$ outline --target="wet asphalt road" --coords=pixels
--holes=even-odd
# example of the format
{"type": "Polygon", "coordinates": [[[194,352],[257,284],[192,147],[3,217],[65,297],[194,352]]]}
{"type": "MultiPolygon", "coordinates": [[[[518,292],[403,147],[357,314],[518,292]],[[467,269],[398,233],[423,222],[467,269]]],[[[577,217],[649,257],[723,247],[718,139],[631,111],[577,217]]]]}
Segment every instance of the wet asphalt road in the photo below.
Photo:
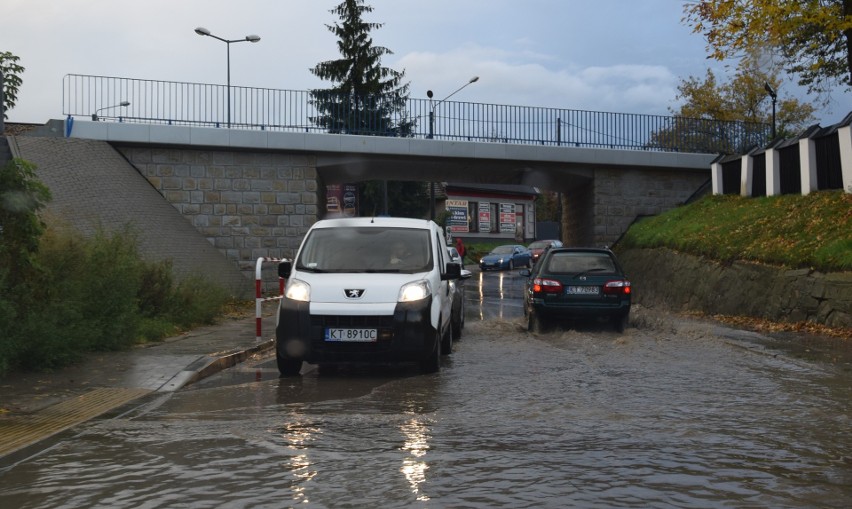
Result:
{"type": "Polygon", "coordinates": [[[422,375],[412,368],[356,368],[326,374],[309,368],[301,378],[279,380],[272,357],[255,359],[173,394],[159,396],[111,418],[90,422],[57,440],[49,450],[0,473],[0,507],[664,507],[847,507],[852,499],[852,435],[850,431],[852,373],[843,366],[796,357],[758,335],[636,307],[631,327],[622,335],[592,323],[538,334],[526,333],[520,298],[523,279],[506,272],[477,274],[467,282],[466,327],[462,338],[437,374],[422,375]]]}

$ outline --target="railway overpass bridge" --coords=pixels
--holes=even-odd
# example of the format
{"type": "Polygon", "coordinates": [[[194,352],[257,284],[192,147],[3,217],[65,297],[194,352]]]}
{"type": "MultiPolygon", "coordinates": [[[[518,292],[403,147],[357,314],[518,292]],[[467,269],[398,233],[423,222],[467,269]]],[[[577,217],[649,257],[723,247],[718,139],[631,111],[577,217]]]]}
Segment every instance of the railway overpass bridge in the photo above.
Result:
{"type": "MultiPolygon", "coordinates": [[[[84,120],[55,120],[30,135],[17,137],[18,155],[51,169],[58,186],[72,185],[62,178],[63,166],[78,166],[84,175],[99,168],[85,186],[89,188],[127,178],[129,172],[138,178],[122,190],[88,193],[97,203],[79,204],[70,195],[69,210],[91,207],[90,219],[103,211],[114,219],[136,192],[133,185],[157,189],[152,199],[167,202],[249,279],[254,279],[254,261],[259,257],[279,258],[293,256],[308,226],[325,215],[325,185],[381,179],[478,184],[526,184],[563,194],[563,239],[570,245],[607,245],[615,241],[637,216],[658,214],[682,203],[710,180],[710,166],[715,154],[705,154],[564,146],[543,146],[493,142],[289,132],[84,120]],[[105,149],[121,155],[106,168],[96,164],[85,155],[91,149],[91,158],[102,158],[105,149]]],[[[126,211],[138,229],[145,230],[147,212],[126,211]]],[[[69,218],[79,214],[73,212],[61,214],[69,218]]],[[[149,235],[156,239],[158,226],[149,235]]]]}

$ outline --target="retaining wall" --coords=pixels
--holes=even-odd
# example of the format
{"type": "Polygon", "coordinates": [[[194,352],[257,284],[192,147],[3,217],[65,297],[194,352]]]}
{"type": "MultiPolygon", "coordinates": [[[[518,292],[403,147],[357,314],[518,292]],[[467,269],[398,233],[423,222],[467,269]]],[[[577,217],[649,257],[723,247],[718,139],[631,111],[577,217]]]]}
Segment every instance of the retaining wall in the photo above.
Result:
{"type": "Polygon", "coordinates": [[[749,262],[735,262],[727,265],[708,259],[685,254],[666,249],[618,249],[618,256],[633,284],[635,301],[647,307],[661,306],[677,311],[699,311],[710,314],[721,314],[735,316],[750,316],[791,323],[807,321],[834,327],[852,328],[852,272],[823,273],[808,269],[791,270],[749,262]]]}

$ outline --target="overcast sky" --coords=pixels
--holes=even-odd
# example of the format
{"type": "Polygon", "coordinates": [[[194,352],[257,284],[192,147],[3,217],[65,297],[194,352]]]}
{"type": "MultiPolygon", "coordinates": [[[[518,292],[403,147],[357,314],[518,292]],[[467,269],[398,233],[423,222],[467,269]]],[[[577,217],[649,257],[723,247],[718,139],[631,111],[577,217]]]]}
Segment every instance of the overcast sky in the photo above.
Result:
{"type": "MultiPolygon", "coordinates": [[[[453,96],[453,100],[513,105],[667,115],[676,104],[677,85],[688,76],[703,77],[709,65],[719,74],[725,73],[723,65],[705,58],[705,41],[681,22],[683,0],[366,0],[375,10],[364,19],[385,25],[372,33],[374,44],[388,47],[394,54],[384,57],[383,65],[405,72],[412,98],[423,98],[432,89],[437,100],[453,92],[475,75],[481,79],[453,96]]],[[[169,81],[224,84],[226,80],[226,44],[194,33],[199,25],[228,40],[256,33],[263,39],[256,44],[231,44],[231,81],[234,86],[303,90],[328,87],[308,71],[319,62],[339,58],[335,36],[324,27],[339,20],[329,12],[341,0],[2,0],[0,11],[0,50],[14,53],[26,69],[16,108],[8,112],[9,121],[42,123],[62,116],[62,79],[67,73],[169,81]]],[[[835,92],[829,106],[820,110],[818,122],[825,126],[840,121],[852,108],[851,94],[835,92]]],[[[802,92],[790,84],[778,94],[802,96],[802,92]]]]}

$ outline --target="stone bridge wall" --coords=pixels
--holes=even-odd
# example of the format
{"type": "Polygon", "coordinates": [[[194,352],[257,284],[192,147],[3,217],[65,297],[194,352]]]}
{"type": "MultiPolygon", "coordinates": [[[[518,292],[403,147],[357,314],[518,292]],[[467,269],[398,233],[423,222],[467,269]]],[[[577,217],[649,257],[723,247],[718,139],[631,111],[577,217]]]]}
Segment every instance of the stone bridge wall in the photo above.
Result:
{"type": "MultiPolygon", "coordinates": [[[[126,145],[113,143],[114,147],[212,244],[238,265],[247,278],[254,279],[255,263],[258,257],[277,258],[293,257],[308,228],[324,215],[324,186],[317,170],[317,157],[304,152],[188,148],[184,147],[126,145]]],[[[707,172],[642,168],[612,169],[596,167],[587,184],[564,190],[565,234],[568,245],[612,245],[639,215],[658,214],[681,204],[708,179],[707,172]]]]}
{"type": "Polygon", "coordinates": [[[179,210],[212,244],[238,265],[248,279],[255,279],[255,264],[258,257],[278,258],[293,257],[304,235],[312,224],[317,221],[321,198],[314,158],[303,154],[214,150],[117,146],[119,150],[175,208],[179,210]]]}

